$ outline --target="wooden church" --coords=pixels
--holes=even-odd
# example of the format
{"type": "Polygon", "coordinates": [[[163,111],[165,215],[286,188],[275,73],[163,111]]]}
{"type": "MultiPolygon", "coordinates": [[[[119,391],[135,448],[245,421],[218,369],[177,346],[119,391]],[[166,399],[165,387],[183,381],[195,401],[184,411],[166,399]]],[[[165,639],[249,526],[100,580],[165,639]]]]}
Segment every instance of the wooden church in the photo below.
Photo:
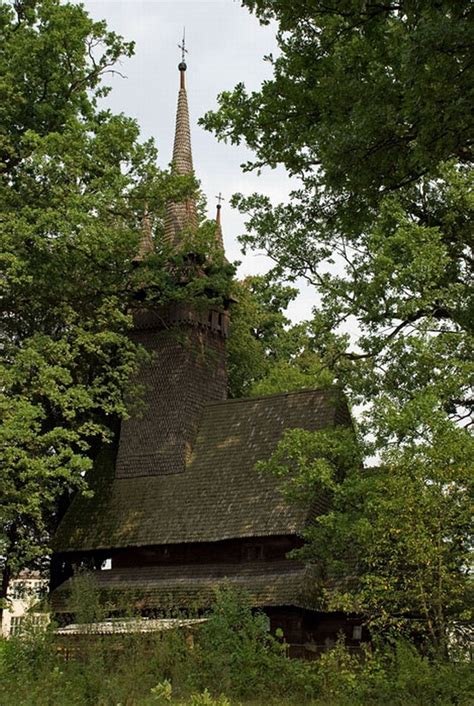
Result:
{"type": "MultiPolygon", "coordinates": [[[[136,309],[132,337],[156,355],[140,372],[140,381],[145,389],[144,412],[123,422],[115,448],[101,453],[90,479],[94,497],[75,496],[55,535],[51,580],[53,611],[66,622],[71,619],[66,600],[77,566],[93,567],[97,585],[104,596],[127,595],[144,618],[160,617],[172,610],[205,613],[213,601],[216,587],[224,583],[246,590],[253,606],[267,612],[272,629],[281,628],[296,654],[308,649],[318,650],[331,643],[344,631],[348,645],[357,645],[361,635],[360,621],[340,613],[320,613],[314,590],[312,567],[287,557],[289,551],[302,545],[301,532],[316,514],[326,511],[325,499],[316,497],[306,507],[287,502],[275,477],[255,471],[255,462],[269,458],[286,428],[313,430],[351,423],[346,401],[337,389],[309,390],[243,399],[227,399],[226,344],[230,322],[228,307],[216,308],[210,305],[207,311],[179,304],[162,308],[136,309]]],[[[186,64],[179,64],[180,79],[173,163],[178,174],[193,174],[189,120],[185,80],[186,64]]],[[[181,233],[197,224],[196,203],[190,198],[182,203],[169,203],[165,223],[165,236],[169,243],[179,245],[181,233]]],[[[146,232],[141,245],[141,258],[154,248],[150,232],[146,232]]],[[[218,231],[220,235],[220,210],[218,206],[218,231]]]]}

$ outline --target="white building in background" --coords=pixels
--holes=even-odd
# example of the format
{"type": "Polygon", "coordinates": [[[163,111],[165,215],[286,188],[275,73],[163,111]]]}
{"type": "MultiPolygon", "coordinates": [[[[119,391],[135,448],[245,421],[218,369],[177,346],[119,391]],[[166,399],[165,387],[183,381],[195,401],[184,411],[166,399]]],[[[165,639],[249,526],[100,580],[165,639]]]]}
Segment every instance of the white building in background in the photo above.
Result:
{"type": "Polygon", "coordinates": [[[48,622],[49,617],[47,613],[43,612],[35,612],[35,607],[47,592],[48,583],[46,579],[42,578],[38,572],[34,572],[24,571],[17,577],[11,581],[7,594],[8,606],[3,610],[2,628],[2,632],[5,637],[18,634],[27,626],[43,625],[48,622]]]}

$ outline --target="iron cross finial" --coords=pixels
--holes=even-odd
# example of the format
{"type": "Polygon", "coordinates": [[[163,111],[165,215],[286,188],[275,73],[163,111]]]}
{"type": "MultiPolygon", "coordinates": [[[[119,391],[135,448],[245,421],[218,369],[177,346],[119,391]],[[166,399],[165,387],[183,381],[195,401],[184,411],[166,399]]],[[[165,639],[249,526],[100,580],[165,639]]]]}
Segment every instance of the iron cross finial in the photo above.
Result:
{"type": "Polygon", "coordinates": [[[185,43],[185,27],[183,27],[183,36],[181,44],[178,44],[178,48],[180,48],[181,52],[181,57],[183,64],[185,61],[185,56],[188,51],[186,48],[185,43]]]}
{"type": "Polygon", "coordinates": [[[218,207],[221,207],[222,203],[225,199],[223,197],[221,192],[219,192],[219,193],[215,198],[217,199],[218,203],[218,207]]]}

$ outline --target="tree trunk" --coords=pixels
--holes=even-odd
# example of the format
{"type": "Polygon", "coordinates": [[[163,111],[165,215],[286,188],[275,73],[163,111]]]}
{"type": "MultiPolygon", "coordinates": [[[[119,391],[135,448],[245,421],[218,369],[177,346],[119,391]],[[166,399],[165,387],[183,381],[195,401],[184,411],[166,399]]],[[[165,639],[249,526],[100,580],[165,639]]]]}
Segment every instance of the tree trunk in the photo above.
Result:
{"type": "Polygon", "coordinates": [[[4,606],[5,605],[11,578],[11,572],[7,561],[3,570],[2,574],[2,578],[0,594],[0,634],[2,633],[4,606]]]}

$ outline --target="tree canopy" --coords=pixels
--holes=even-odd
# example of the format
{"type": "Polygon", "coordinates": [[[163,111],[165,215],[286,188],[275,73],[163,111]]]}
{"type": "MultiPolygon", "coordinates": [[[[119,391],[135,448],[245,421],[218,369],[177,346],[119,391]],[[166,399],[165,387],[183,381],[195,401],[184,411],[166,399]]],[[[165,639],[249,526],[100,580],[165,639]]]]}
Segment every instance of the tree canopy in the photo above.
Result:
{"type": "MultiPolygon", "coordinates": [[[[208,112],[201,121],[221,139],[250,146],[256,158],[243,166],[246,170],[281,164],[299,181],[287,203],[273,204],[262,195],[235,195],[233,201],[247,217],[247,233],[240,237],[245,247],[263,248],[275,262],[274,274],[287,280],[303,277],[314,286],[316,305],[309,325],[311,346],[355,404],[362,405],[358,416],[359,450],[356,458],[376,456],[381,473],[362,472],[360,466],[336,487],[334,512],[316,524],[309,551],[318,559],[324,546],[336,562],[346,560],[340,547],[352,546],[371,594],[350,593],[351,606],[372,604],[371,615],[383,610],[391,618],[424,613],[420,603],[423,592],[431,607],[442,603],[448,613],[469,581],[464,569],[472,528],[469,521],[473,451],[470,433],[472,422],[473,331],[472,262],[472,110],[473,65],[470,56],[473,39],[472,4],[450,0],[389,3],[354,0],[339,2],[243,0],[263,23],[276,22],[279,54],[270,60],[274,75],[251,94],[242,83],[220,95],[218,111],[208,112]],[[446,588],[450,582],[462,587],[456,598],[438,596],[434,577],[446,588]],[[389,581],[378,594],[373,577],[389,581]],[[405,513],[405,501],[413,510],[405,513]]],[[[298,470],[296,485],[328,483],[328,470],[304,461],[314,444],[330,457],[334,450],[316,439],[284,443],[270,466],[298,470]]]]}
{"type": "Polygon", "coordinates": [[[438,418],[431,425],[432,436],[425,442],[412,436],[402,447],[383,454],[383,464],[361,472],[361,449],[350,430],[331,430],[315,433],[299,429],[289,430],[270,459],[259,464],[259,470],[281,476],[287,495],[296,502],[317,492],[332,497],[329,512],[318,516],[305,533],[306,544],[294,553],[295,557],[313,562],[316,571],[315,598],[319,597],[321,610],[341,610],[358,615],[366,621],[374,637],[403,634],[405,638],[420,641],[426,638],[438,649],[445,649],[447,639],[468,640],[472,610],[473,594],[469,568],[472,549],[472,496],[474,487],[471,461],[474,453],[472,438],[438,418]]]}
{"type": "Polygon", "coordinates": [[[470,390],[473,307],[472,286],[472,114],[466,107],[472,92],[472,65],[469,54],[473,28],[469,2],[404,2],[395,5],[371,2],[262,2],[243,2],[264,22],[277,21],[280,55],[272,61],[273,77],[262,85],[261,90],[248,94],[243,84],[219,97],[219,109],[204,116],[203,123],[221,139],[246,143],[255,150],[256,160],[245,169],[282,164],[301,181],[287,203],[273,205],[267,197],[234,195],[234,201],[248,217],[248,232],[241,237],[245,246],[264,248],[276,263],[274,273],[292,280],[301,275],[313,284],[319,299],[312,323],[315,348],[357,402],[388,397],[401,408],[417,395],[427,395],[454,420],[469,423],[472,404],[470,390]]]}

